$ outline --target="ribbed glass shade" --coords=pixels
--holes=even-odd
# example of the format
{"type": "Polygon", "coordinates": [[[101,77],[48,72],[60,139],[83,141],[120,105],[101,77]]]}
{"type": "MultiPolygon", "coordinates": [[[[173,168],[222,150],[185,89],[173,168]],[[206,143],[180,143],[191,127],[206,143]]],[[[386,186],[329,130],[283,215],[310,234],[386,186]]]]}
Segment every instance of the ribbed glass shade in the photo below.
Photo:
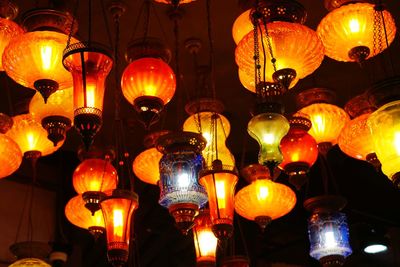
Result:
{"type": "MultiPolygon", "coordinates": [[[[63,89],[72,87],[72,77],[63,66],[62,61],[63,51],[66,47],[68,36],[64,34],[52,31],[36,31],[34,32],[28,32],[17,37],[11,40],[4,51],[3,58],[3,66],[8,76],[21,85],[34,89],[34,82],[43,79],[49,79],[58,83],[59,89],[63,89]]],[[[77,42],[73,38],[72,43],[77,42]]]]}
{"type": "Polygon", "coordinates": [[[0,167],[1,165],[0,172],[0,178],[3,178],[8,176],[15,172],[19,167],[22,161],[22,153],[18,145],[13,139],[8,136],[4,134],[0,134],[0,167]]]}
{"type": "Polygon", "coordinates": [[[205,148],[202,153],[206,164],[206,166],[211,166],[213,161],[217,159],[216,147],[217,147],[218,159],[222,161],[223,165],[235,166],[235,162],[234,157],[226,146],[225,142],[227,138],[230,133],[230,124],[227,118],[223,115],[211,112],[200,112],[192,115],[186,119],[183,125],[183,130],[186,131],[198,133],[201,133],[206,140],[207,140],[207,144],[205,148]],[[213,114],[219,117],[215,119],[212,119],[213,114]],[[214,136],[216,131],[217,136],[214,136]]]}
{"type": "Polygon", "coordinates": [[[13,117],[14,123],[12,128],[5,134],[14,140],[18,144],[20,148],[22,153],[30,151],[40,151],[43,157],[44,156],[54,153],[57,150],[62,146],[63,142],[59,142],[56,147],[47,137],[47,133],[45,129],[41,125],[41,124],[33,119],[32,115],[28,114],[18,115],[13,117]]]}
{"type": "MultiPolygon", "coordinates": [[[[277,70],[288,68],[294,69],[297,74],[295,79],[291,84],[291,88],[296,84],[298,80],[307,76],[316,70],[320,65],[324,56],[324,49],[322,43],[315,32],[307,27],[298,23],[280,22],[273,22],[268,24],[268,32],[270,36],[273,54],[276,59],[276,64],[277,70]],[[298,45],[300,43],[303,45],[298,45]]],[[[241,72],[240,79],[243,85],[249,90],[255,92],[255,87],[250,85],[255,76],[254,55],[254,37],[253,32],[249,32],[238,44],[235,53],[236,62],[241,72]]],[[[274,69],[271,61],[271,57],[267,47],[266,49],[266,81],[273,82],[272,76],[274,69]]],[[[261,74],[263,79],[263,69],[264,56],[262,51],[259,52],[260,56],[261,74]]],[[[262,34],[264,45],[267,45],[267,40],[264,29],[262,34]]],[[[259,46],[262,50],[261,38],[259,38],[259,46]]]]}
{"type": "Polygon", "coordinates": [[[160,179],[159,162],[163,155],[163,154],[153,147],[146,150],[142,152],[134,159],[133,164],[133,170],[136,176],[142,181],[146,183],[157,185],[157,184],[160,179]]]}
{"type": "Polygon", "coordinates": [[[78,227],[85,229],[89,229],[95,227],[99,227],[103,228],[105,227],[102,210],[95,211],[94,216],[85,206],[85,202],[82,197],[82,195],[77,195],[69,200],[65,207],[65,215],[69,222],[78,227]]]}
{"type": "Polygon", "coordinates": [[[308,133],[313,136],[317,143],[329,142],[333,144],[333,145],[337,143],[337,139],[342,129],[345,125],[350,119],[348,114],[341,108],[337,106],[331,104],[321,103],[315,103],[317,104],[312,104],[303,108],[298,112],[302,113],[307,114],[312,122],[312,126],[308,133]]]}
{"type": "Polygon", "coordinates": [[[349,231],[345,213],[333,212],[331,213],[316,213],[311,216],[308,223],[308,227],[310,246],[310,256],[318,260],[327,256],[337,255],[345,257],[349,256],[352,252],[349,242],[349,231]]]}
{"type": "Polygon", "coordinates": [[[400,172],[400,100],[389,103],[381,107],[370,115],[367,122],[372,134],[372,138],[377,156],[382,165],[382,172],[392,180],[396,173],[400,172]]]}
{"type": "Polygon", "coordinates": [[[48,264],[42,260],[35,258],[26,258],[17,261],[10,265],[8,266],[11,267],[50,267],[52,266],[48,264]]]}
{"type": "Polygon", "coordinates": [[[251,11],[250,9],[249,9],[239,15],[236,19],[232,27],[232,34],[234,41],[237,45],[243,38],[245,36],[250,32],[253,31],[254,27],[250,19],[251,11]]]}
{"type": "MultiPolygon", "coordinates": [[[[383,11],[384,20],[386,29],[385,29],[382,21],[380,28],[374,26],[374,19],[375,15],[374,4],[364,3],[349,3],[331,11],[321,21],[317,29],[317,32],[325,47],[325,54],[329,57],[336,60],[349,62],[354,60],[349,57],[349,53],[352,48],[360,46],[368,47],[370,51],[369,57],[372,57],[386,49],[385,30],[389,44],[395,39],[396,29],[395,22],[391,14],[386,10],[383,11]],[[382,48],[377,47],[374,52],[374,39],[377,44],[382,43],[382,48]],[[380,36],[374,36],[375,27],[377,32],[381,32],[380,36]]],[[[380,13],[376,14],[380,17],[380,13]]]]}
{"type": "Polygon", "coordinates": [[[241,189],[235,196],[235,211],[241,216],[249,220],[254,220],[258,217],[268,217],[273,220],[288,214],[293,208],[296,202],[296,195],[288,186],[278,183],[276,183],[269,179],[257,179],[249,185],[241,189]]]}
{"type": "Polygon", "coordinates": [[[74,188],[77,193],[81,194],[92,191],[97,192],[103,192],[111,190],[116,188],[118,181],[118,177],[116,169],[112,165],[109,160],[99,159],[85,159],[75,170],[72,179],[74,188]]]}
{"type": "Polygon", "coordinates": [[[0,71],[4,71],[4,69],[2,63],[2,57],[5,47],[7,46],[11,39],[15,37],[24,33],[23,29],[16,23],[13,21],[9,19],[0,18],[0,71]]]}
{"type": "Polygon", "coordinates": [[[196,256],[196,262],[200,263],[204,262],[205,263],[214,263],[215,265],[216,259],[216,252],[218,240],[213,233],[211,228],[212,224],[210,217],[209,210],[202,210],[196,218],[195,218],[193,230],[193,237],[195,246],[196,256]]]}
{"type": "Polygon", "coordinates": [[[157,58],[152,58],[142,58],[132,61],[125,69],[122,75],[121,86],[123,94],[129,103],[133,104],[138,97],[155,97],[161,100],[165,106],[172,98],[175,92],[176,86],[175,74],[169,65],[162,60],[157,58]]]}

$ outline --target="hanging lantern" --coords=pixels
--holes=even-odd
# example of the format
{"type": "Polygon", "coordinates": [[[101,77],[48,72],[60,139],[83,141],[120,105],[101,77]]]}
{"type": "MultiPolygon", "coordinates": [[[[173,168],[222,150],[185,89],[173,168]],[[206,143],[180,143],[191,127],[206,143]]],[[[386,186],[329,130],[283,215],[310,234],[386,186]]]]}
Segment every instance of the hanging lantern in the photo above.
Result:
{"type": "Polygon", "coordinates": [[[36,121],[41,122],[43,128],[47,130],[48,135],[48,139],[53,142],[56,147],[57,143],[65,139],[66,135],[66,131],[71,127],[71,123],[73,119],[73,88],[68,88],[63,90],[58,90],[54,93],[47,99],[47,103],[46,104],[40,94],[36,93],[32,98],[29,105],[29,110],[32,115],[36,121]]]}
{"type": "Polygon", "coordinates": [[[28,241],[24,242],[17,242],[10,246],[10,251],[16,256],[17,260],[8,267],[52,267],[48,263],[43,260],[47,257],[50,252],[50,246],[46,243],[39,242],[33,241],[28,241]]]}
{"type": "Polygon", "coordinates": [[[312,198],[305,201],[304,204],[305,208],[313,214],[309,219],[308,224],[308,229],[310,244],[310,256],[320,261],[323,267],[334,267],[343,265],[346,257],[348,257],[352,252],[349,242],[349,229],[347,223],[346,215],[339,211],[344,208],[346,203],[345,199],[339,196],[326,195],[312,198]]]}
{"type": "Polygon", "coordinates": [[[130,229],[131,231],[132,216],[134,212],[138,207],[138,197],[136,193],[127,190],[115,189],[105,198],[100,202],[101,208],[104,216],[104,220],[106,228],[107,242],[107,253],[109,262],[115,267],[122,267],[127,262],[129,253],[130,229]]]}
{"type": "MultiPolygon", "coordinates": [[[[70,74],[62,67],[62,52],[66,46],[71,25],[73,18],[68,13],[47,9],[35,9],[25,13],[22,23],[28,32],[20,35],[10,41],[3,54],[3,67],[9,77],[23,86],[37,90],[43,96],[45,103],[50,95],[59,89],[63,89],[72,87],[72,80],[70,74]]],[[[72,29],[72,35],[76,32],[77,27],[72,29]]],[[[77,42],[73,37],[71,42],[77,42]]]]}
{"type": "Polygon", "coordinates": [[[263,230],[270,222],[287,214],[293,209],[296,203],[296,195],[288,186],[272,181],[271,179],[269,170],[264,166],[256,164],[245,167],[241,172],[244,177],[251,184],[239,190],[235,197],[235,209],[238,214],[247,219],[255,221],[263,230]]]}
{"type": "Polygon", "coordinates": [[[103,233],[104,233],[105,229],[103,214],[101,210],[96,211],[93,215],[85,206],[86,204],[82,196],[83,195],[77,195],[69,200],[65,207],[65,215],[68,221],[74,225],[81,228],[89,230],[89,231],[93,236],[97,237],[103,233]]]}
{"type": "Polygon", "coordinates": [[[199,214],[195,218],[193,230],[193,235],[196,253],[196,257],[197,267],[214,267],[216,263],[216,252],[218,240],[214,235],[211,229],[212,223],[210,218],[210,214],[209,210],[201,210],[199,214]]]}
{"type": "Polygon", "coordinates": [[[0,178],[4,178],[10,175],[16,171],[19,167],[22,161],[22,153],[17,143],[11,138],[5,134],[11,128],[13,124],[13,120],[8,116],[6,114],[0,113],[0,166],[2,166],[0,169],[0,178]]]}
{"type": "Polygon", "coordinates": [[[371,132],[376,154],[382,165],[382,172],[393,181],[395,185],[400,187],[400,145],[400,100],[396,100],[388,103],[382,106],[371,114],[367,121],[367,124],[371,132]]]}
{"type": "Polygon", "coordinates": [[[193,221],[199,210],[207,201],[207,194],[204,188],[198,182],[198,172],[202,169],[204,162],[201,152],[206,145],[206,140],[200,134],[188,132],[177,132],[164,135],[158,138],[157,143],[157,149],[164,154],[159,162],[160,178],[159,187],[160,185],[160,197],[159,204],[169,209],[170,214],[174,217],[178,228],[185,234],[193,226],[193,221]]]}
{"type": "Polygon", "coordinates": [[[307,174],[310,168],[315,162],[318,156],[318,148],[315,139],[307,132],[311,127],[311,121],[307,118],[308,116],[304,114],[295,114],[289,119],[290,127],[288,134],[281,139],[280,146],[283,156],[283,160],[279,167],[285,171],[289,176],[289,182],[299,190],[306,181],[307,179],[307,174]]]}
{"type": "Polygon", "coordinates": [[[157,132],[151,133],[146,136],[144,140],[144,144],[147,149],[139,154],[134,160],[132,167],[135,174],[140,180],[146,183],[157,185],[157,184],[160,179],[159,162],[162,157],[162,153],[157,150],[156,145],[157,139],[161,136],[165,134],[169,133],[169,131],[159,131],[157,132]]]}
{"type": "Polygon", "coordinates": [[[310,117],[312,124],[309,134],[314,137],[314,138],[318,144],[319,151],[324,150],[327,152],[331,146],[337,144],[337,139],[343,127],[349,120],[349,116],[342,108],[329,103],[333,102],[335,95],[333,91],[323,88],[313,88],[304,91],[297,95],[297,103],[302,107],[299,112],[306,114],[310,117]]]}
{"type": "Polygon", "coordinates": [[[62,146],[63,142],[59,142],[56,147],[47,137],[47,133],[46,130],[42,128],[41,124],[33,119],[32,115],[28,114],[24,114],[22,115],[18,115],[13,117],[14,124],[10,130],[5,134],[16,142],[25,156],[31,152],[40,152],[41,156],[45,156],[53,153],[59,149],[62,146]]]}
{"type": "Polygon", "coordinates": [[[148,38],[137,40],[131,44],[127,52],[127,59],[130,63],[125,69],[122,75],[121,86],[123,94],[128,102],[133,105],[136,111],[139,115],[143,124],[147,128],[158,121],[161,112],[163,108],[172,98],[175,92],[176,86],[176,81],[174,73],[170,66],[168,65],[171,55],[170,51],[158,40],[154,38],[148,38]]]}
{"type": "Polygon", "coordinates": [[[78,132],[82,135],[84,144],[88,150],[93,141],[94,137],[100,129],[102,122],[102,117],[103,101],[105,90],[105,83],[107,76],[111,70],[113,63],[112,57],[110,51],[106,48],[98,44],[82,43],[69,44],[64,51],[63,60],[63,65],[72,75],[73,80],[74,108],[74,125],[78,132]]]}
{"type": "Polygon", "coordinates": [[[329,57],[338,61],[353,62],[361,62],[380,53],[386,49],[386,39],[390,45],[396,34],[396,28],[394,18],[383,6],[379,6],[361,1],[356,1],[342,0],[338,1],[334,0],[326,0],[325,5],[330,12],[323,18],[317,28],[317,32],[325,47],[325,54],[329,57]],[[383,46],[378,44],[384,44],[383,46]]]}

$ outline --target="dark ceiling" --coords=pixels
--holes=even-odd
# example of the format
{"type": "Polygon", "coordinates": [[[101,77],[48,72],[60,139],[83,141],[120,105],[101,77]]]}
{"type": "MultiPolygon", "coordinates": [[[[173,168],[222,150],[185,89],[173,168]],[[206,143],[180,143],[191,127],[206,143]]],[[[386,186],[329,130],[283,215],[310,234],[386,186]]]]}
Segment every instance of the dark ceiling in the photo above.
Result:
{"type": "MultiPolygon", "coordinates": [[[[349,258],[345,266],[382,266],[400,266],[400,194],[383,174],[377,172],[366,163],[347,157],[336,146],[330,151],[328,158],[340,191],[348,200],[346,211],[349,218],[354,253],[349,258]],[[357,229],[365,224],[370,224],[387,232],[392,244],[390,251],[380,256],[366,256],[359,251],[357,245],[357,229]]],[[[242,87],[237,77],[237,67],[234,61],[234,43],[231,36],[232,23],[241,12],[237,1],[213,0],[212,5],[212,28],[215,45],[215,65],[217,96],[224,102],[226,109],[224,113],[231,123],[232,130],[227,143],[236,158],[239,167],[256,161],[259,146],[247,135],[246,128],[250,115],[249,110],[254,100],[252,94],[242,87]]],[[[49,241],[65,242],[73,247],[67,266],[98,267],[107,266],[105,239],[101,238],[95,241],[88,233],[69,224],[63,216],[63,206],[74,194],[71,179],[72,172],[79,162],[75,153],[80,143],[79,135],[73,130],[69,130],[66,142],[59,152],[39,160],[38,186],[45,190],[38,198],[53,201],[56,211],[48,207],[48,214],[57,216],[50,229],[59,229],[48,236],[49,241]]],[[[302,207],[303,198],[318,193],[318,188],[311,185],[320,183],[319,167],[317,163],[310,173],[310,185],[308,190],[297,193],[298,203],[290,214],[273,222],[264,233],[260,232],[255,223],[236,216],[235,245],[236,254],[247,254],[251,259],[251,266],[320,266],[308,256],[307,214],[302,207]]],[[[135,190],[140,196],[140,206],[135,215],[135,237],[130,266],[155,267],[186,267],[196,265],[192,237],[179,234],[167,210],[158,205],[159,191],[157,187],[143,183],[135,178],[135,190]]],[[[183,87],[177,92],[173,101],[168,105],[161,121],[153,130],[164,129],[175,130],[180,128],[185,118],[183,106],[188,96],[193,93],[195,76],[192,57],[184,47],[184,40],[195,37],[204,41],[198,57],[199,64],[208,64],[206,0],[198,0],[183,7],[184,11],[180,29],[180,65],[183,76],[183,87]]],[[[367,89],[373,80],[371,72],[375,80],[388,75],[380,64],[381,60],[367,61],[363,69],[354,63],[340,63],[325,57],[321,67],[308,77],[300,81],[286,96],[286,111],[295,111],[294,96],[302,90],[313,87],[327,87],[335,90],[338,96],[338,104],[342,106],[349,99],[367,89]]],[[[27,105],[33,91],[18,86],[1,73],[0,111],[10,114],[27,113],[27,105]],[[10,96],[12,106],[11,110],[7,100],[10,96]]],[[[122,116],[126,126],[127,149],[133,157],[143,150],[142,140],[146,132],[136,120],[132,106],[124,100],[122,107],[122,116]]],[[[95,142],[98,146],[113,145],[114,90],[119,89],[113,82],[113,71],[108,78],[104,109],[104,125],[95,142]]],[[[168,6],[155,3],[151,18],[149,35],[161,38],[172,49],[174,44],[172,23],[167,16],[168,6]]],[[[134,30],[143,0],[131,0],[121,22],[121,55],[132,37],[141,37],[143,31],[140,23],[135,35],[134,30]]],[[[321,0],[300,0],[309,13],[306,25],[315,29],[322,17],[327,13],[321,0]]],[[[108,43],[99,1],[93,1],[95,14],[93,24],[94,39],[99,42],[108,43]]],[[[87,1],[81,1],[78,17],[80,27],[78,37],[85,37],[87,28],[87,1]]],[[[26,161],[19,171],[6,180],[28,183],[32,174],[26,161]]],[[[0,231],[15,231],[16,219],[2,215],[0,231]]],[[[387,6],[400,26],[400,2],[387,0],[387,6]]],[[[398,35],[390,49],[392,58],[398,71],[400,44],[398,35]]],[[[21,13],[35,6],[33,1],[17,0],[21,13]]],[[[72,8],[72,1],[52,1],[57,5],[72,8]]],[[[0,238],[0,243],[3,251],[7,249],[10,239],[0,238]]],[[[17,196],[23,188],[19,186],[10,186],[17,196]]],[[[12,204],[12,199],[2,196],[1,201],[12,204]]],[[[277,181],[287,183],[287,178],[283,174],[277,181]]],[[[126,67],[126,62],[120,62],[119,71],[126,67]]],[[[8,210],[12,205],[0,206],[0,210],[8,210]]],[[[44,226],[38,217],[37,229],[44,226]]],[[[37,1],[42,8],[48,1],[37,1]]],[[[11,258],[2,258],[5,265],[11,258]]],[[[241,180],[238,187],[244,186],[245,182],[241,180]]],[[[383,61],[387,63],[387,51],[383,61]]],[[[1,186],[9,182],[3,179],[1,186]]],[[[110,28],[114,27],[109,17],[110,28]]]]}

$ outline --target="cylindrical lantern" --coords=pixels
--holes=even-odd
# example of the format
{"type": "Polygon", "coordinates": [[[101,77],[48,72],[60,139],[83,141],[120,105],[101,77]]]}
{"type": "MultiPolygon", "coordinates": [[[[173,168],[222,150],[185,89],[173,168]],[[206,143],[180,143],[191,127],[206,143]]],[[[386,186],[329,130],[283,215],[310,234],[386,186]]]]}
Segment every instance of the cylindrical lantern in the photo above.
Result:
{"type": "Polygon", "coordinates": [[[195,246],[197,267],[211,267],[215,266],[216,262],[216,252],[218,240],[213,233],[211,228],[212,224],[209,210],[201,210],[196,217],[194,222],[193,233],[193,237],[195,246]]]}

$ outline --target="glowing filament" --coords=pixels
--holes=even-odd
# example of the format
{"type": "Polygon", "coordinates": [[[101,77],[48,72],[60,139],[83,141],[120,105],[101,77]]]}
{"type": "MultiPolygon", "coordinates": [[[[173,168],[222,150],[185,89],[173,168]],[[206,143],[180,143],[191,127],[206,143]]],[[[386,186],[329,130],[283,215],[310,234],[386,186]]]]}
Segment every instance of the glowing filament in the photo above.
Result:
{"type": "Polygon", "coordinates": [[[116,209],[114,210],[113,211],[113,217],[114,235],[117,237],[121,237],[122,239],[123,233],[123,211],[121,210],[116,209]]]}
{"type": "Polygon", "coordinates": [[[47,45],[40,47],[41,58],[42,62],[42,67],[44,71],[48,71],[51,70],[53,59],[52,61],[53,50],[51,46],[47,45]]]}
{"type": "Polygon", "coordinates": [[[96,100],[95,96],[95,92],[96,86],[93,84],[88,84],[86,88],[86,107],[95,107],[95,100],[96,100]]]}
{"type": "Polygon", "coordinates": [[[31,150],[35,148],[35,137],[33,133],[28,133],[27,135],[27,139],[29,144],[30,151],[31,150]]]}
{"type": "Polygon", "coordinates": [[[324,233],[325,241],[325,247],[328,248],[333,248],[337,247],[337,244],[334,232],[330,231],[328,231],[324,233]]]}
{"type": "Polygon", "coordinates": [[[225,182],[223,181],[216,181],[216,193],[218,201],[218,208],[221,209],[225,209],[226,207],[225,200],[226,196],[225,191],[226,193],[225,186],[225,182]]]}
{"type": "Polygon", "coordinates": [[[264,134],[263,139],[264,143],[265,143],[269,145],[271,145],[275,143],[275,139],[274,134],[270,133],[266,133],[268,134],[264,134]]]}
{"type": "Polygon", "coordinates": [[[349,21],[349,26],[350,30],[352,33],[356,33],[360,32],[360,24],[358,20],[354,18],[349,21]]]}
{"type": "Polygon", "coordinates": [[[178,175],[178,186],[183,190],[187,190],[190,184],[190,182],[189,175],[186,173],[182,173],[178,175]]]}
{"type": "Polygon", "coordinates": [[[209,229],[205,229],[203,230],[198,232],[197,236],[199,248],[200,250],[201,256],[211,256],[215,254],[215,252],[217,244],[218,239],[215,236],[209,229]]]}

